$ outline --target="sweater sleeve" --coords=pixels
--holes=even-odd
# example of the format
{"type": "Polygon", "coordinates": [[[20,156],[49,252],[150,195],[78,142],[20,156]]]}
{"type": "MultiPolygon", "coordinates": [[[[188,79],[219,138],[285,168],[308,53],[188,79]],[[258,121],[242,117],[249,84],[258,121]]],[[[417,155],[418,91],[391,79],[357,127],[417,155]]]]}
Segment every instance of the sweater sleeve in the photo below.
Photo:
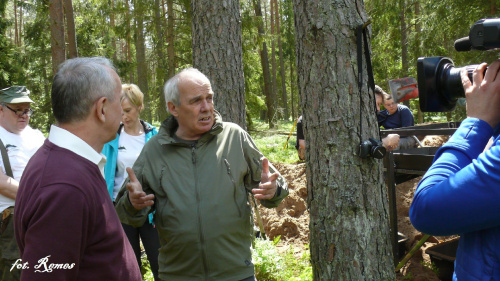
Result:
{"type": "Polygon", "coordinates": [[[71,187],[64,185],[45,186],[43,193],[39,195],[34,205],[35,210],[26,228],[22,262],[27,264],[28,268],[22,270],[21,280],[37,280],[41,281],[48,280],[77,280],[81,260],[87,241],[86,234],[89,227],[91,227],[88,204],[85,195],[71,187]],[[50,264],[67,265],[62,269],[51,269],[50,264]]]}
{"type": "Polygon", "coordinates": [[[450,235],[476,231],[500,225],[500,162],[500,141],[498,137],[491,148],[483,153],[485,147],[489,139],[493,135],[493,130],[489,124],[476,118],[466,118],[449,141],[439,149],[435,156],[434,162],[417,187],[410,210],[410,219],[415,228],[425,233],[433,235],[450,235]]]}

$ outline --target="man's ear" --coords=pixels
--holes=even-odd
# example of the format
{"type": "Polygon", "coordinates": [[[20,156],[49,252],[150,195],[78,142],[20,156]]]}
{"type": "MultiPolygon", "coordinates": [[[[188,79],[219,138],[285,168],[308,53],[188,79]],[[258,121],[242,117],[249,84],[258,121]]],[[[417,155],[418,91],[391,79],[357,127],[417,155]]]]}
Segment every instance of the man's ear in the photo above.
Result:
{"type": "Polygon", "coordinates": [[[95,102],[96,106],[95,112],[96,118],[103,122],[105,122],[107,110],[107,107],[109,103],[109,100],[105,97],[101,97],[95,102]]]}
{"type": "Polygon", "coordinates": [[[168,102],[167,104],[168,110],[174,117],[178,117],[177,106],[172,102],[168,102]]]}

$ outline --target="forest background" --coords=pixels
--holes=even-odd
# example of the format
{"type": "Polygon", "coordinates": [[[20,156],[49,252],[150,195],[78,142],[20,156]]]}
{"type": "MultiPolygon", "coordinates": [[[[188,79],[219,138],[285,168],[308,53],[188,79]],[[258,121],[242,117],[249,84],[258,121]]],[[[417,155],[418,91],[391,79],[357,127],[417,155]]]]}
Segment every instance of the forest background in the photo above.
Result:
{"type": "MultiPolygon", "coordinates": [[[[160,122],[167,116],[162,98],[162,87],[166,80],[179,70],[192,65],[191,0],[74,0],[65,2],[63,23],[66,45],[59,46],[67,56],[105,56],[113,60],[124,83],[134,83],[140,86],[145,95],[146,109],[141,117],[150,122],[160,122]],[[70,23],[74,23],[74,29],[68,28],[70,23]]],[[[471,1],[463,0],[390,1],[380,0],[367,0],[365,4],[367,13],[372,20],[371,29],[372,62],[376,84],[389,91],[388,80],[405,77],[416,77],[416,59],[422,56],[446,56],[451,58],[457,66],[490,62],[498,57],[497,52],[456,52],[452,45],[456,39],[467,36],[472,24],[479,19],[499,16],[497,9],[500,1],[490,0],[471,1]]],[[[265,119],[273,128],[278,120],[295,120],[301,112],[297,82],[293,7],[292,0],[240,0],[246,116],[247,127],[251,129],[253,119],[265,119]],[[271,73],[270,90],[266,92],[262,65],[267,63],[271,73]],[[266,62],[261,61],[262,43],[268,43],[268,58],[266,62]]],[[[31,126],[47,132],[53,120],[50,104],[50,89],[53,73],[51,38],[51,6],[48,0],[0,0],[0,89],[12,85],[25,85],[31,90],[35,112],[31,119],[31,126]]],[[[420,113],[417,98],[408,102],[418,123],[436,120],[461,121],[465,116],[465,110],[461,106],[451,113],[420,113]]]]}

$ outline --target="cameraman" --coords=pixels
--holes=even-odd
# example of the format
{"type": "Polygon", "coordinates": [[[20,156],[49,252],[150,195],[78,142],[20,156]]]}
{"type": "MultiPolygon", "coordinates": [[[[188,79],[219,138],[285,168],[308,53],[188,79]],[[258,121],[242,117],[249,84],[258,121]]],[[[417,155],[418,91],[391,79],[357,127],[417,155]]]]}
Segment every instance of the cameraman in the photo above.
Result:
{"type": "Polygon", "coordinates": [[[456,256],[453,280],[500,280],[500,140],[499,136],[500,108],[500,60],[496,60],[486,71],[487,64],[483,63],[473,71],[473,85],[464,70],[460,73],[467,101],[467,116],[450,140],[437,151],[434,162],[418,185],[410,210],[410,219],[415,228],[427,234],[442,236],[457,234],[461,236],[456,256]],[[491,136],[495,138],[491,148],[482,153],[491,136]]]}

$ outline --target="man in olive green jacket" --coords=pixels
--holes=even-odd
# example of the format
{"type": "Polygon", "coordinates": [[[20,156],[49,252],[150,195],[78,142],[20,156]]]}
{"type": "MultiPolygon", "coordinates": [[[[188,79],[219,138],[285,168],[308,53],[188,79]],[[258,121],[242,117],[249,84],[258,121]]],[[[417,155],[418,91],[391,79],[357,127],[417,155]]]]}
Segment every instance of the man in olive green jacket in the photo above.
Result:
{"type": "Polygon", "coordinates": [[[158,134],[147,143],[132,169],[128,168],[130,180],[121,189],[116,208],[123,223],[139,226],[143,224],[152,208],[156,209],[155,222],[160,235],[159,275],[162,280],[215,280],[219,281],[254,280],[254,268],[251,257],[252,228],[251,208],[247,194],[252,193],[265,207],[276,207],[288,193],[287,185],[284,179],[268,162],[258,149],[247,132],[234,123],[222,122],[220,115],[213,108],[213,93],[209,79],[195,68],[187,68],[172,78],[165,84],[165,97],[171,117],[164,121],[158,134]]]}

